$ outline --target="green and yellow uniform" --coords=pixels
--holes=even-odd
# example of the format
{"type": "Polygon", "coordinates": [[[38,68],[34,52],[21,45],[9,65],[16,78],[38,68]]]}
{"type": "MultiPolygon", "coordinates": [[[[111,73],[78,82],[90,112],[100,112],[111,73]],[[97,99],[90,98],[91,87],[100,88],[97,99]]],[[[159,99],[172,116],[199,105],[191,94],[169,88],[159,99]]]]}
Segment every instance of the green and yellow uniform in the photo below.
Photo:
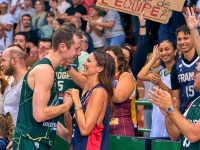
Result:
{"type": "MultiPolygon", "coordinates": [[[[26,73],[24,77],[23,82],[21,93],[20,103],[19,108],[18,117],[16,125],[15,132],[13,140],[13,149],[16,150],[49,150],[50,148],[53,144],[55,138],[56,132],[57,127],[58,117],[38,123],[34,118],[33,115],[33,108],[32,104],[33,92],[34,92],[29,86],[27,82],[27,78],[30,71],[36,66],[42,64],[47,64],[51,66],[52,68],[52,65],[49,59],[45,58],[43,58],[43,59],[35,63],[33,67],[26,73]]],[[[51,93],[49,101],[47,105],[50,106],[55,106],[59,104],[58,91],[58,86],[56,76],[55,74],[54,78],[54,82],[51,89],[51,93]]]]}
{"type": "MultiPolygon", "coordinates": [[[[200,117],[200,97],[198,97],[198,98],[194,100],[194,101],[188,109],[184,114],[185,117],[186,115],[186,119],[193,124],[195,124],[199,121],[200,117]]],[[[194,142],[196,143],[192,143],[183,135],[181,135],[181,148],[179,149],[184,150],[200,150],[200,141],[194,142]]]]}

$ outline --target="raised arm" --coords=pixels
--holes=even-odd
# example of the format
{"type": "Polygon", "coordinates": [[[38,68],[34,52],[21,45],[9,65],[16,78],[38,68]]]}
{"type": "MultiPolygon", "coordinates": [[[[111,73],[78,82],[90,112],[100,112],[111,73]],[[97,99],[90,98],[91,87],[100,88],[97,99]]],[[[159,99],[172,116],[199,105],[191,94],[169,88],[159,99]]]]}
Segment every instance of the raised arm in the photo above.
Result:
{"type": "Polygon", "coordinates": [[[32,71],[31,70],[28,76],[28,81],[34,92],[33,95],[33,102],[32,100],[33,106],[33,115],[36,121],[38,122],[42,122],[46,120],[52,119],[64,113],[69,110],[72,104],[72,102],[64,100],[64,103],[60,105],[54,106],[49,106],[47,105],[49,101],[50,97],[51,91],[52,86],[54,86],[54,76],[55,74],[51,66],[47,65],[42,65],[36,66],[32,71]]]}
{"type": "Polygon", "coordinates": [[[144,14],[143,12],[139,18],[140,26],[140,31],[139,35],[137,48],[132,62],[131,63],[131,70],[135,78],[137,79],[137,76],[141,69],[144,65],[146,61],[147,55],[148,54],[149,42],[148,38],[146,34],[146,26],[145,28],[146,21],[143,17],[143,13],[144,14]]]}
{"type": "Polygon", "coordinates": [[[200,38],[197,28],[200,21],[200,16],[198,16],[198,19],[196,19],[194,11],[193,7],[192,9],[192,6],[190,10],[187,6],[186,17],[186,22],[189,29],[190,29],[191,35],[193,39],[194,46],[199,56],[200,56],[200,46],[199,41],[200,43],[200,38]]]}
{"type": "Polygon", "coordinates": [[[159,59],[160,59],[160,54],[158,49],[158,45],[156,45],[155,47],[154,45],[153,52],[153,56],[151,60],[149,60],[149,61],[141,70],[137,76],[137,78],[141,80],[150,81],[151,77],[152,74],[150,73],[148,73],[154,63],[159,59]]]}

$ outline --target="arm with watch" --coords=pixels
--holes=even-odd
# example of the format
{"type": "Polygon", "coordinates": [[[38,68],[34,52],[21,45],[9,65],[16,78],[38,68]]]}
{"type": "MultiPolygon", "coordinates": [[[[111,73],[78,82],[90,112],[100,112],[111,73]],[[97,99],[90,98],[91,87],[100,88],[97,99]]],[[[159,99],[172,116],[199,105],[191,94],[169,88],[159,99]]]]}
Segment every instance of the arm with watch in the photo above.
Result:
{"type": "Polygon", "coordinates": [[[67,65],[67,68],[66,66],[65,70],[69,75],[76,85],[77,85],[83,89],[85,86],[86,81],[86,77],[81,74],[81,71],[78,71],[74,69],[71,65],[67,65]]]}
{"type": "Polygon", "coordinates": [[[187,120],[187,118],[181,114],[181,113],[176,107],[176,99],[175,97],[172,99],[171,95],[167,92],[159,89],[155,87],[154,90],[156,91],[150,91],[149,97],[150,95],[150,101],[154,104],[158,106],[165,117],[166,119],[166,127],[169,135],[172,140],[179,140],[182,133],[191,143],[193,143],[200,140],[200,121],[198,120],[196,124],[194,124],[187,120]]]}

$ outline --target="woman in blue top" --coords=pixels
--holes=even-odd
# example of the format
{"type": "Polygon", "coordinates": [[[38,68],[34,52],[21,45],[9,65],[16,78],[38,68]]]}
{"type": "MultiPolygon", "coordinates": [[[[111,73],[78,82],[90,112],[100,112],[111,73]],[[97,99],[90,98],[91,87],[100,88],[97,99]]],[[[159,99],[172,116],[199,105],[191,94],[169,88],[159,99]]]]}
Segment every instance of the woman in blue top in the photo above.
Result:
{"type": "MultiPolygon", "coordinates": [[[[73,133],[71,143],[71,150],[107,150],[108,148],[109,129],[110,113],[110,99],[113,95],[113,87],[112,83],[114,79],[115,70],[115,66],[114,59],[110,55],[103,52],[95,51],[89,55],[88,59],[84,64],[84,69],[83,74],[87,79],[86,85],[83,91],[83,94],[80,100],[79,95],[79,91],[75,89],[71,89],[66,92],[65,96],[70,100],[72,99],[75,107],[75,113],[73,119],[73,133]]],[[[68,122],[68,129],[70,129],[69,123],[70,119],[65,118],[68,122]]]]}

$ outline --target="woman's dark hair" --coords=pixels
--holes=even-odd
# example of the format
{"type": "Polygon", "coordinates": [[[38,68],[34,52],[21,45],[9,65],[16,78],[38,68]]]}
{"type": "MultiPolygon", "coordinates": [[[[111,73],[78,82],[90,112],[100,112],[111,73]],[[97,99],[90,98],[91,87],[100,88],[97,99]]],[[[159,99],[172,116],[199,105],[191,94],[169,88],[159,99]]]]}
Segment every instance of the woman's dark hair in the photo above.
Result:
{"type": "Polygon", "coordinates": [[[190,31],[187,25],[183,24],[185,25],[183,25],[176,29],[175,34],[177,36],[179,32],[182,32],[186,35],[190,34],[190,31]]]}
{"type": "Polygon", "coordinates": [[[60,26],[64,23],[66,22],[62,19],[57,18],[55,21],[57,21],[60,25],[60,26]]]}
{"type": "Polygon", "coordinates": [[[134,53],[131,49],[128,48],[130,47],[124,46],[122,44],[121,49],[124,49],[128,51],[130,55],[129,63],[129,67],[132,62],[134,53]]]}
{"type": "Polygon", "coordinates": [[[170,44],[171,44],[171,45],[175,51],[177,48],[176,43],[175,43],[171,40],[169,39],[168,39],[161,41],[159,44],[159,45],[164,42],[166,42],[170,44]]]}
{"type": "Polygon", "coordinates": [[[105,69],[103,71],[99,73],[99,79],[100,83],[104,85],[104,86],[108,92],[110,101],[111,111],[111,115],[113,111],[113,104],[111,100],[113,96],[113,84],[115,72],[115,63],[113,58],[108,54],[104,52],[98,51],[94,51],[93,54],[99,66],[101,66],[105,69]]]}
{"type": "Polygon", "coordinates": [[[104,50],[104,52],[111,51],[117,56],[118,63],[119,67],[118,65],[118,70],[122,72],[121,73],[125,72],[129,72],[129,66],[126,59],[125,58],[125,57],[120,47],[118,46],[108,46],[110,47],[106,47],[104,50]]]}
{"type": "Polygon", "coordinates": [[[115,63],[113,58],[108,54],[104,52],[96,51],[94,51],[93,54],[99,66],[101,66],[105,69],[103,71],[99,73],[99,79],[100,81],[105,87],[108,91],[110,97],[114,96],[113,95],[113,83],[115,72],[115,63]]]}

